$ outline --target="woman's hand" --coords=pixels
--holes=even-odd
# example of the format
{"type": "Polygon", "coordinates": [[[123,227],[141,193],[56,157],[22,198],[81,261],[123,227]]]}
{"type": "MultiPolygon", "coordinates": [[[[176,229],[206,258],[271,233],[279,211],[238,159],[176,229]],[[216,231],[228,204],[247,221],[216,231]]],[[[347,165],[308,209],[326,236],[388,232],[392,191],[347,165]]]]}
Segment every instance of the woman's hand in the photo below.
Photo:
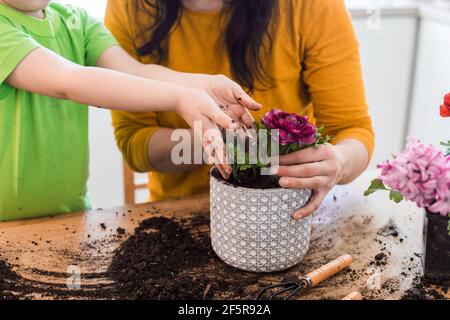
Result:
{"type": "Polygon", "coordinates": [[[248,109],[258,111],[262,106],[255,101],[242,89],[240,85],[223,75],[216,75],[210,76],[205,74],[202,78],[200,86],[212,97],[219,107],[237,122],[241,122],[249,128],[254,127],[254,119],[248,109]]]}
{"type": "Polygon", "coordinates": [[[248,109],[259,110],[262,106],[254,101],[237,83],[222,75],[193,75],[194,78],[190,85],[201,90],[192,89],[187,91],[180,99],[177,108],[178,112],[193,129],[195,120],[202,122],[202,144],[209,157],[210,163],[215,165],[219,170],[224,178],[228,179],[231,173],[231,166],[227,164],[225,147],[222,134],[219,129],[220,128],[235,130],[240,128],[242,123],[248,128],[254,127],[254,119],[248,109]]]}
{"type": "Polygon", "coordinates": [[[202,145],[208,156],[210,164],[214,164],[220,171],[224,178],[228,179],[231,173],[231,166],[226,162],[225,146],[222,134],[219,127],[231,130],[235,130],[239,128],[239,124],[222,110],[213,99],[206,91],[197,89],[183,88],[180,92],[175,109],[179,115],[183,117],[190,127],[195,129],[195,122],[201,123],[202,133],[193,131],[198,135],[201,134],[202,145]]]}
{"type": "Polygon", "coordinates": [[[294,213],[294,219],[299,220],[308,216],[315,212],[319,207],[330,190],[341,181],[344,165],[344,161],[341,160],[336,146],[330,144],[326,144],[316,148],[310,148],[289,154],[280,156],[280,165],[277,171],[277,175],[281,177],[279,183],[282,188],[301,189],[313,189],[313,196],[308,204],[294,213]]]}

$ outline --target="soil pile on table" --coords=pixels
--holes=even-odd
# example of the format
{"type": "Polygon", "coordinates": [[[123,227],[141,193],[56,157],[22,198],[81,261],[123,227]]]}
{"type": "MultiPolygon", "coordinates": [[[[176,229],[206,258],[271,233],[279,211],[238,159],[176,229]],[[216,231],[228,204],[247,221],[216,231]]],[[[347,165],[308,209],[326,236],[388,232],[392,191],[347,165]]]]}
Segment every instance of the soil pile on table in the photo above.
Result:
{"type": "MultiPolygon", "coordinates": [[[[85,285],[81,288],[76,288],[72,289],[68,288],[66,284],[58,284],[41,281],[27,279],[14,272],[11,265],[7,262],[0,259],[0,300],[18,300],[45,299],[49,298],[54,299],[81,299],[85,298],[92,299],[114,299],[116,295],[114,290],[111,286],[105,285],[94,285],[96,286],[85,285]]],[[[31,270],[34,274],[49,275],[66,280],[71,275],[64,273],[55,273],[38,270],[31,270]]]]}
{"type": "Polygon", "coordinates": [[[106,272],[81,275],[83,282],[80,288],[68,288],[66,283],[71,274],[34,269],[25,270],[30,274],[39,275],[39,280],[26,279],[13,271],[11,265],[0,259],[0,300],[9,299],[128,299],[198,300],[203,299],[252,299],[261,288],[259,281],[263,276],[237,270],[224,264],[215,254],[211,246],[209,231],[209,218],[206,214],[187,219],[171,219],[155,217],[142,221],[132,235],[115,251],[111,264],[106,272]],[[85,280],[102,280],[97,284],[87,284],[85,280]],[[50,278],[61,283],[47,282],[46,278],[50,278]]]}
{"type": "Polygon", "coordinates": [[[422,276],[417,275],[414,280],[413,287],[405,292],[406,293],[402,296],[402,300],[444,300],[448,299],[443,295],[448,293],[449,291],[450,282],[439,280],[426,279],[422,276]]]}
{"type": "Polygon", "coordinates": [[[11,291],[16,285],[18,278],[17,274],[11,269],[11,267],[6,261],[0,260],[0,300],[5,300],[16,299],[15,295],[11,291]]]}
{"type": "Polygon", "coordinates": [[[199,216],[191,219],[176,221],[160,217],[151,218],[142,222],[131,237],[125,241],[117,251],[108,270],[108,274],[115,282],[116,290],[120,299],[200,299],[223,298],[252,298],[252,295],[244,295],[244,288],[257,283],[260,276],[239,271],[227,266],[216,257],[212,249],[208,233],[209,219],[205,216],[199,216]]]}

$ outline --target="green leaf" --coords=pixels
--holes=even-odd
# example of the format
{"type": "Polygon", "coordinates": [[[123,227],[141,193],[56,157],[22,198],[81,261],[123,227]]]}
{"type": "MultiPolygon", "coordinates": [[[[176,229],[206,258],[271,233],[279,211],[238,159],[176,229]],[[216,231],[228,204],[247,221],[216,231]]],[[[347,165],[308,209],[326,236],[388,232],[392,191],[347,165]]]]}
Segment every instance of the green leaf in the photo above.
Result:
{"type": "Polygon", "coordinates": [[[324,128],[323,126],[317,129],[316,142],[314,145],[315,148],[317,148],[321,145],[328,143],[330,143],[333,138],[333,136],[329,135],[324,136],[323,134],[324,128]]]}
{"type": "Polygon", "coordinates": [[[375,179],[373,180],[372,180],[370,185],[368,189],[364,192],[364,196],[367,196],[376,192],[376,191],[383,190],[388,190],[381,180],[379,179],[375,179]]]}
{"type": "Polygon", "coordinates": [[[392,200],[396,203],[398,204],[399,203],[403,201],[404,200],[404,196],[399,192],[395,191],[390,191],[390,195],[389,196],[390,200],[392,200]]]}
{"type": "Polygon", "coordinates": [[[255,124],[258,130],[259,129],[268,129],[265,124],[261,121],[257,121],[256,123],[255,121],[255,124]]]}
{"type": "Polygon", "coordinates": [[[450,140],[447,142],[441,142],[441,146],[443,146],[447,148],[446,151],[446,156],[450,156],[450,140]]]}
{"type": "Polygon", "coordinates": [[[301,151],[301,147],[300,143],[296,142],[297,143],[293,143],[286,146],[284,146],[282,155],[283,154],[287,154],[299,151],[300,149],[301,151]]]}

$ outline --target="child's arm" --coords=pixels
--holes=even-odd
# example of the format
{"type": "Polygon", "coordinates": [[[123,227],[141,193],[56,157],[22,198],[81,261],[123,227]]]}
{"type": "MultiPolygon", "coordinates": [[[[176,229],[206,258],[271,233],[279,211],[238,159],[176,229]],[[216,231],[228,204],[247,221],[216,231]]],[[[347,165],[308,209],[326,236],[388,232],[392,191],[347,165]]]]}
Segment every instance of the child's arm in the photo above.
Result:
{"type": "MultiPolygon", "coordinates": [[[[211,139],[216,141],[215,155],[212,159],[215,164],[219,164],[221,171],[230,171],[229,166],[220,166],[225,162],[223,156],[223,142],[215,124],[225,128],[234,129],[238,127],[237,123],[222,111],[205,91],[186,87],[180,85],[152,80],[107,69],[83,67],[73,63],[45,48],[37,48],[25,57],[8,77],[6,81],[9,85],[24,90],[55,98],[72,100],[79,103],[112,109],[116,109],[128,111],[176,111],[185,119],[190,126],[194,126],[194,121],[201,121],[204,132],[210,128],[212,132],[216,132],[211,139]]],[[[213,141],[204,141],[205,147],[213,141]]]]}
{"type": "Polygon", "coordinates": [[[179,85],[148,79],[111,70],[79,66],[44,48],[38,48],[32,52],[15,68],[6,81],[11,86],[27,91],[55,98],[71,100],[78,103],[113,109],[117,109],[134,112],[141,111],[179,111],[183,113],[183,106],[190,102],[196,104],[206,105],[205,110],[211,118],[215,117],[220,121],[219,125],[228,126],[229,119],[216,107],[212,100],[208,100],[200,90],[194,90],[179,85]]]}
{"type": "Polygon", "coordinates": [[[141,63],[132,57],[123,49],[119,46],[112,46],[106,50],[100,57],[97,62],[97,66],[127,73],[142,77],[173,83],[193,88],[205,90],[217,103],[227,109],[227,113],[237,120],[239,119],[249,127],[253,126],[254,120],[249,111],[243,106],[253,110],[259,110],[262,106],[254,101],[237,83],[222,75],[214,75],[198,74],[178,72],[155,64],[145,64],[141,63]]]}

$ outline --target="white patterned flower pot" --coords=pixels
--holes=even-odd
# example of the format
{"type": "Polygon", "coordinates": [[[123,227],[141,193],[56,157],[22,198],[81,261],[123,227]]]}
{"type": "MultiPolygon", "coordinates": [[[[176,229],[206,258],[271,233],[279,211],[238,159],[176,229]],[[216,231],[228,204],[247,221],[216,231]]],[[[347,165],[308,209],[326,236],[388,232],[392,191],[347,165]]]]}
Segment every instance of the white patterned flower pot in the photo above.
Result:
{"type": "Polygon", "coordinates": [[[306,205],[311,196],[311,190],[269,189],[255,189],[236,187],[211,175],[211,232],[212,246],[217,255],[226,263],[239,269],[254,272],[271,272],[285,270],[299,263],[305,255],[309,247],[312,216],[296,221],[291,217],[295,211],[306,205]]]}

